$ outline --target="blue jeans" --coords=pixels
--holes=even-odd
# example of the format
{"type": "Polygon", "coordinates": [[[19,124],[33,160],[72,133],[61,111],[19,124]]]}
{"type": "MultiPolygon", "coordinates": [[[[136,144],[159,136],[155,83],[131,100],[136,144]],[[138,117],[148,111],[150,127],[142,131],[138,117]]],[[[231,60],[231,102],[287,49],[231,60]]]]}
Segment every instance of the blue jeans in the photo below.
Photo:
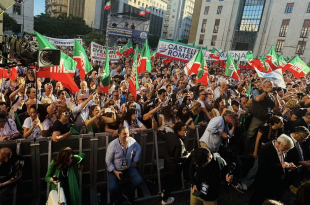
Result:
{"type": "MultiPolygon", "coordinates": [[[[129,186],[127,192],[127,196],[132,199],[134,198],[134,194],[136,189],[142,184],[142,179],[137,170],[133,167],[129,167],[128,169],[122,171],[124,179],[129,178],[127,179],[131,182],[131,186],[129,186]]],[[[119,180],[113,172],[108,173],[108,177],[109,187],[108,187],[112,197],[112,202],[117,200],[118,201],[120,197],[119,196],[118,184],[119,180]]]]}

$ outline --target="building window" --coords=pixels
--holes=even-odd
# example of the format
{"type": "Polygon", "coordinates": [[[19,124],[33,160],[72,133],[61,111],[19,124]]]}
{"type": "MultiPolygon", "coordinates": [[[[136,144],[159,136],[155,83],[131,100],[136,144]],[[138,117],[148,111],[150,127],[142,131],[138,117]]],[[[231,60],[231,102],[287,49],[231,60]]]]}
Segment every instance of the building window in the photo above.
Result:
{"type": "Polygon", "coordinates": [[[144,7],[144,3],[142,3],[142,7],[144,7]]]}
{"type": "Polygon", "coordinates": [[[134,3],[136,3],[136,0],[134,0],[134,3]]]}
{"type": "Polygon", "coordinates": [[[175,15],[172,15],[172,18],[175,18],[175,15]]]}
{"type": "Polygon", "coordinates": [[[59,7],[59,11],[62,12],[62,7],[59,7]]]}
{"type": "Polygon", "coordinates": [[[20,15],[21,15],[21,5],[16,4],[14,5],[13,6],[13,14],[20,15]]]}
{"type": "Polygon", "coordinates": [[[310,28],[310,20],[308,19],[309,20],[304,20],[304,22],[300,37],[301,38],[307,38],[309,36],[310,28]]]}
{"type": "Polygon", "coordinates": [[[225,1],[223,0],[218,0],[221,1],[225,1]]]}
{"type": "Polygon", "coordinates": [[[200,35],[199,44],[202,45],[204,40],[204,35],[200,35]]]}
{"type": "Polygon", "coordinates": [[[220,22],[220,19],[216,19],[215,22],[213,33],[218,33],[219,26],[220,22]]]}
{"type": "Polygon", "coordinates": [[[206,2],[211,2],[211,0],[206,0],[206,2]]]}
{"type": "Polygon", "coordinates": [[[283,49],[284,43],[286,41],[282,40],[278,40],[276,46],[276,52],[283,52],[283,49]]]}
{"type": "Polygon", "coordinates": [[[254,0],[256,1],[250,0],[246,0],[245,3],[241,20],[239,30],[242,31],[248,31],[255,32],[259,30],[261,18],[265,2],[265,0],[254,0]]]}
{"type": "Polygon", "coordinates": [[[172,34],[169,34],[169,37],[172,37],[172,34]]]}
{"type": "Polygon", "coordinates": [[[294,3],[287,3],[285,10],[285,13],[292,13],[294,5],[294,3]]]}
{"type": "Polygon", "coordinates": [[[290,21],[290,19],[286,19],[282,21],[282,27],[281,25],[279,36],[282,37],[286,37],[286,36],[288,29],[290,21]]]}
{"type": "Polygon", "coordinates": [[[310,4],[309,2],[308,7],[306,13],[310,13],[310,4]]]}
{"type": "Polygon", "coordinates": [[[140,5],[140,1],[138,1],[138,5],[140,5]]]}
{"type": "Polygon", "coordinates": [[[297,48],[295,53],[299,55],[303,55],[306,45],[306,42],[304,41],[299,41],[297,47],[297,48]]]}
{"type": "Polygon", "coordinates": [[[218,6],[217,13],[217,14],[221,14],[223,7],[224,6],[218,6]]]}
{"type": "Polygon", "coordinates": [[[214,35],[213,34],[211,42],[211,46],[215,46],[216,45],[216,41],[217,37],[218,36],[214,35]]]}
{"type": "Polygon", "coordinates": [[[205,8],[204,15],[208,15],[209,10],[209,6],[206,6],[205,8]]]}
{"type": "Polygon", "coordinates": [[[206,33],[205,32],[207,21],[207,19],[203,19],[201,30],[202,33],[206,33]]]}

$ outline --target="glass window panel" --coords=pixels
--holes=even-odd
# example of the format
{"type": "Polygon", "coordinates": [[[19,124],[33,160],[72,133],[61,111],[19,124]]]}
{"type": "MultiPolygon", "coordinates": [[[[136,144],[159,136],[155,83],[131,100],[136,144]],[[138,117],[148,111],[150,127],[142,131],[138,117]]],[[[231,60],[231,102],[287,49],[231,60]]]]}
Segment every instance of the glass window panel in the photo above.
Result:
{"type": "Polygon", "coordinates": [[[259,29],[261,17],[265,2],[265,0],[245,0],[245,4],[241,21],[239,30],[240,29],[242,31],[258,31],[259,29]]]}

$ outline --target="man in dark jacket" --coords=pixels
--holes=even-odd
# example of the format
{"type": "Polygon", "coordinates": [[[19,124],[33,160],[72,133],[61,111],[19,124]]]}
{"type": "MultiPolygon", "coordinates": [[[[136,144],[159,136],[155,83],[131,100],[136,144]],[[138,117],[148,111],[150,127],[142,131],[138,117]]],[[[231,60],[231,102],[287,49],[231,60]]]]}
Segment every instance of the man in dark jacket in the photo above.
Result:
{"type": "Polygon", "coordinates": [[[302,117],[297,119],[297,120],[292,122],[291,127],[291,133],[293,133],[295,128],[295,127],[302,126],[306,127],[308,130],[309,128],[308,124],[310,123],[310,112],[308,112],[305,114],[306,115],[302,117]]]}
{"type": "Polygon", "coordinates": [[[182,122],[177,122],[174,126],[174,133],[170,132],[166,133],[159,132],[159,137],[163,138],[166,142],[166,150],[164,158],[164,167],[167,173],[167,177],[164,184],[163,189],[162,200],[162,204],[171,204],[174,202],[174,198],[170,196],[174,183],[175,185],[176,180],[180,178],[180,175],[182,171],[182,163],[187,159],[190,154],[186,150],[183,141],[186,136],[187,130],[186,125],[182,122]]]}
{"type": "Polygon", "coordinates": [[[282,195],[285,182],[285,176],[289,169],[294,169],[297,167],[292,163],[284,162],[288,151],[294,147],[294,142],[288,135],[283,134],[278,137],[276,141],[269,142],[261,147],[258,154],[258,170],[254,182],[256,186],[255,191],[252,196],[250,200],[249,205],[260,205],[267,199],[271,199],[280,200],[282,195]]]}

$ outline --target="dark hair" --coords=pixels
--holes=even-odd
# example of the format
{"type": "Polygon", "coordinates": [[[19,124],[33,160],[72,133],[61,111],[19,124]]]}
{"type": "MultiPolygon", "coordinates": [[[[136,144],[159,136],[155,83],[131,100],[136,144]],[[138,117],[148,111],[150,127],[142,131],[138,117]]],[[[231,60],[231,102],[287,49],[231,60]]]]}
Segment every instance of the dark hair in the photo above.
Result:
{"type": "MultiPolygon", "coordinates": [[[[202,92],[206,92],[206,91],[204,88],[203,90],[199,90],[199,96],[202,92]]],[[[201,86],[200,84],[199,87],[201,86]]]]}
{"type": "Polygon", "coordinates": [[[283,122],[283,118],[275,115],[273,116],[268,120],[268,124],[275,125],[273,124],[278,124],[279,122],[283,122]]]}
{"type": "Polygon", "coordinates": [[[158,89],[158,95],[162,95],[163,93],[168,92],[164,89],[160,89],[159,91],[158,89]]]}
{"type": "MultiPolygon", "coordinates": [[[[221,97],[219,97],[215,100],[214,105],[214,109],[215,107],[218,111],[219,110],[219,106],[220,102],[222,102],[224,99],[221,97]]],[[[224,102],[226,103],[225,100],[224,102]]]]}
{"type": "MultiPolygon", "coordinates": [[[[65,147],[60,150],[58,155],[54,157],[54,167],[55,167],[60,170],[62,170],[67,167],[67,161],[66,161],[70,156],[72,154],[74,156],[74,151],[69,147],[65,147]]],[[[76,164],[76,162],[75,158],[73,158],[72,162],[70,166],[72,166],[76,164]]]]}
{"type": "Polygon", "coordinates": [[[186,104],[186,101],[189,100],[190,100],[190,96],[185,96],[183,99],[182,104],[186,104]]]}
{"type": "Polygon", "coordinates": [[[179,108],[176,115],[177,115],[178,118],[184,123],[188,122],[186,121],[190,118],[189,109],[188,111],[185,115],[182,113],[182,111],[184,108],[188,108],[187,109],[189,108],[185,105],[187,104],[182,104],[179,108]]]}
{"type": "Polygon", "coordinates": [[[309,130],[304,126],[298,126],[294,128],[294,133],[306,133],[309,137],[310,133],[309,130]]]}
{"type": "Polygon", "coordinates": [[[131,117],[132,115],[136,114],[136,109],[128,109],[128,110],[124,118],[124,120],[126,120],[129,126],[130,125],[131,125],[132,120],[131,117]]]}
{"type": "Polygon", "coordinates": [[[211,152],[207,149],[205,148],[199,148],[195,150],[194,155],[194,160],[195,164],[199,166],[203,166],[206,163],[208,163],[212,160],[210,160],[212,156],[211,152]]]}
{"type": "Polygon", "coordinates": [[[122,126],[118,128],[118,134],[119,134],[123,131],[121,130],[129,129],[127,127],[123,126],[122,126]]]}
{"type": "MultiPolygon", "coordinates": [[[[89,108],[89,115],[91,118],[94,117],[93,114],[94,109],[98,106],[100,105],[95,104],[93,106],[92,104],[89,108]]],[[[100,119],[100,118],[99,117],[99,119],[100,119]]]]}
{"type": "Polygon", "coordinates": [[[57,96],[60,96],[62,92],[67,92],[64,90],[59,90],[57,94],[59,95],[57,96]]]}
{"type": "Polygon", "coordinates": [[[166,122],[170,121],[171,120],[173,121],[174,116],[171,112],[171,108],[170,106],[166,106],[162,108],[162,113],[164,117],[166,122]]]}
{"type": "Polygon", "coordinates": [[[29,95],[30,94],[32,89],[36,89],[33,87],[31,87],[27,89],[26,94],[29,95]]]}
{"type": "Polygon", "coordinates": [[[310,194],[309,196],[310,188],[310,181],[306,181],[308,182],[303,183],[299,188],[297,191],[296,195],[296,199],[295,204],[298,205],[309,205],[310,203],[310,194]]]}
{"type": "Polygon", "coordinates": [[[182,128],[186,126],[185,123],[181,122],[177,122],[177,124],[176,122],[173,129],[176,135],[180,130],[181,132],[182,128]]]}

